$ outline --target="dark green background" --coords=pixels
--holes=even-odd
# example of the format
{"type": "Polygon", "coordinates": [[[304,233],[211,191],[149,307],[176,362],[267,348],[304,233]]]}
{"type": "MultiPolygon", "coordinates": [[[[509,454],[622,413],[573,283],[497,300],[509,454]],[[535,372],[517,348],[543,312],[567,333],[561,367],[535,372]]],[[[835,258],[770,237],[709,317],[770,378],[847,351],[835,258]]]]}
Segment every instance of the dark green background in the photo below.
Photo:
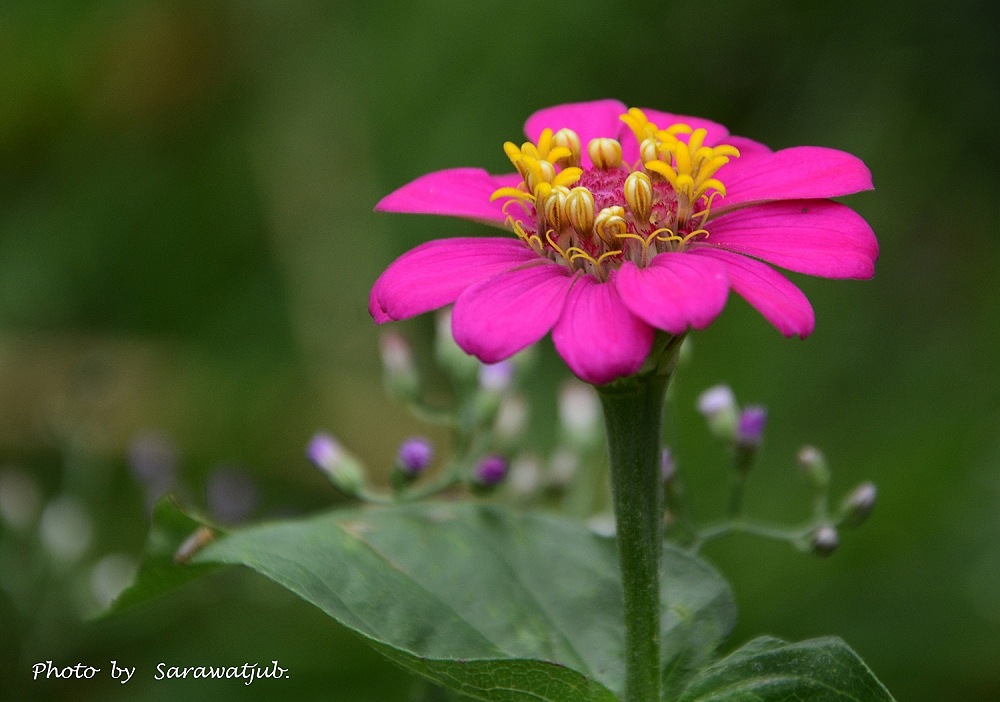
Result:
{"type": "MultiPolygon", "coordinates": [[[[872,223],[883,249],[874,282],[832,282],[794,276],[816,307],[817,331],[805,342],[787,341],[735,298],[713,328],[694,336],[694,356],[677,381],[672,439],[702,514],[723,503],[723,458],[692,409],[700,389],[728,381],[741,399],[770,407],[770,434],[748,499],[754,513],[796,520],[805,516],[808,491],[791,466],[798,445],[814,442],[830,456],[837,492],[870,477],[881,489],[875,517],[827,561],[804,557],[781,546],[739,537],[707,551],[733,583],[742,612],[735,642],[763,632],[794,639],[837,633],[857,649],[900,700],[1000,700],[1000,388],[995,367],[998,339],[998,53],[995,21],[986,2],[627,2],[564,0],[510,2],[7,0],[0,7],[0,467],[16,466],[35,474],[47,498],[69,490],[89,504],[97,527],[91,554],[139,551],[146,527],[142,493],[129,477],[124,456],[131,438],[150,427],[168,430],[180,448],[190,502],[199,504],[202,479],[217,463],[239,463],[261,483],[260,515],[309,511],[330,503],[332,494],[301,456],[311,432],[327,427],[375,466],[387,465],[399,440],[420,429],[380,393],[376,332],[365,311],[370,283],[394,256],[428,238],[488,231],[458,222],[371,213],[377,198],[425,171],[464,164],[506,170],[502,141],[519,138],[524,118],[541,106],[600,98],[708,117],[776,148],[810,143],[846,149],[867,161],[877,189],[848,201],[872,223]]],[[[30,664],[40,660],[141,665],[128,699],[407,699],[410,681],[314,612],[258,580],[232,575],[197,585],[153,607],[99,625],[79,626],[67,576],[58,576],[42,618],[24,619],[9,600],[0,600],[2,698],[123,700],[124,689],[107,681],[30,683],[30,664]],[[294,675],[279,685],[153,683],[155,663],[217,664],[276,659],[294,675]]],[[[432,324],[424,319],[399,325],[426,355],[432,324]]],[[[29,583],[31,555],[5,553],[4,566],[29,583]]],[[[567,373],[542,344],[548,389],[567,373]]]]}

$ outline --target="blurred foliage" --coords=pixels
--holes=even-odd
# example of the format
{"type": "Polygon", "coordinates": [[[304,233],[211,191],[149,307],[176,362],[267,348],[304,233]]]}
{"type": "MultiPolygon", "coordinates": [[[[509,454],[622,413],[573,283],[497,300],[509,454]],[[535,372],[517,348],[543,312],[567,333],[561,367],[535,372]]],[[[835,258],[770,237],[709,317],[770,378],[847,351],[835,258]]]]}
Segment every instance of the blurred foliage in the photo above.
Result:
{"type": "MultiPolygon", "coordinates": [[[[692,408],[699,390],[725,380],[744,401],[768,405],[771,430],[747,499],[762,513],[788,519],[805,513],[808,490],[792,467],[797,446],[812,441],[827,453],[840,491],[870,477],[880,485],[880,502],[871,522],[825,562],[743,537],[712,545],[707,554],[733,581],[742,616],[737,642],[765,632],[793,640],[834,633],[852,644],[900,700],[1000,699],[1000,385],[995,365],[1000,307],[996,200],[1000,59],[992,10],[985,1],[875,3],[573,1],[469,3],[443,1],[5,0],[0,15],[0,468],[34,481],[41,509],[68,495],[89,514],[94,533],[73,569],[50,564],[31,531],[3,527],[2,573],[15,592],[50,592],[27,609],[10,594],[0,601],[0,698],[118,700],[112,683],[30,683],[30,665],[38,660],[141,665],[130,699],[173,699],[180,688],[150,679],[155,662],[210,663],[278,660],[296,675],[281,692],[294,699],[407,699],[409,680],[306,607],[263,583],[237,577],[209,581],[127,618],[82,625],[88,569],[107,553],[137,554],[145,533],[144,493],[129,475],[125,457],[133,438],[155,428],[177,444],[179,476],[191,502],[204,507],[206,481],[222,464],[239,466],[258,486],[253,516],[313,511],[334,497],[301,456],[311,432],[327,427],[373,465],[389,466],[398,441],[420,429],[380,393],[376,331],[365,312],[369,285],[391,258],[424,239],[488,230],[459,222],[371,213],[377,198],[427,170],[467,164],[505,170],[501,142],[519,136],[524,117],[544,105],[605,97],[714,119],[775,147],[816,143],[858,153],[874,172],[877,191],[849,199],[878,233],[883,251],[875,281],[843,284],[795,277],[817,308],[817,332],[805,343],[786,341],[736,299],[712,328],[694,336],[694,354],[675,386],[671,436],[680,469],[706,512],[722,503],[722,455],[692,408]]],[[[204,684],[183,687],[185,699],[271,699],[274,688],[204,684]]],[[[542,344],[547,379],[535,388],[542,418],[565,371],[542,344]]],[[[398,324],[425,357],[430,354],[432,319],[398,324]]],[[[542,437],[551,428],[537,418],[532,430],[542,437]]]]}

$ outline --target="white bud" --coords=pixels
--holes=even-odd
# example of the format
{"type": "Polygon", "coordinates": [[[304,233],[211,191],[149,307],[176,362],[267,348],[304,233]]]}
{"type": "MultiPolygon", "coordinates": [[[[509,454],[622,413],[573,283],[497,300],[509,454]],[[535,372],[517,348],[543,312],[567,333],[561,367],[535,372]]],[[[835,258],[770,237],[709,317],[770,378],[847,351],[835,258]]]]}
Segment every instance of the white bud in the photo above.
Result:
{"type": "Polygon", "coordinates": [[[52,555],[59,560],[71,563],[76,561],[85,553],[91,542],[92,532],[92,520],[82,504],[72,496],[65,495],[56,498],[47,504],[42,513],[40,525],[40,533],[42,542],[52,555]]]}

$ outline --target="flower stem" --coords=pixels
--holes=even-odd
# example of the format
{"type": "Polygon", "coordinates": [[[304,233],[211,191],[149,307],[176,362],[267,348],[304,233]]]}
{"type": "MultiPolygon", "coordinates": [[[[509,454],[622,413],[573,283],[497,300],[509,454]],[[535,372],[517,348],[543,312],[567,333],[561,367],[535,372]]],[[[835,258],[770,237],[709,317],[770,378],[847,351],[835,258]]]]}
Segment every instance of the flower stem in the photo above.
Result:
{"type": "Polygon", "coordinates": [[[598,388],[604,412],[609,448],[613,502],[624,602],[626,680],[624,702],[660,702],[660,568],[663,533],[663,493],[661,467],[661,439],[663,402],[675,355],[669,353],[666,361],[650,373],[635,376],[598,388]]]}

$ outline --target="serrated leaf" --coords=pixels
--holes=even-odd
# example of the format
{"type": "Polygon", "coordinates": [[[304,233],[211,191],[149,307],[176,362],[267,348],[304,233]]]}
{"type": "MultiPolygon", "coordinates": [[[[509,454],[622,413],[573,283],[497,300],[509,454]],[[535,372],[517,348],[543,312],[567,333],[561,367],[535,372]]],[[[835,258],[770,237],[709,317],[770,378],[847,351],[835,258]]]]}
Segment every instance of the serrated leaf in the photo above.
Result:
{"type": "MultiPolygon", "coordinates": [[[[372,645],[399,664],[435,682],[472,697],[495,702],[613,702],[624,688],[621,594],[614,543],[570,521],[537,515],[521,516],[500,508],[459,503],[340,511],[301,521],[276,523],[243,530],[207,546],[195,561],[246,565],[292,591],[368,639],[372,645]]],[[[731,628],[735,611],[728,585],[709,566],[684,552],[669,547],[664,550],[664,680],[678,690],[695,668],[705,663],[731,628]]]]}
{"type": "Polygon", "coordinates": [[[808,640],[800,643],[789,643],[773,638],[764,637],[753,640],[727,657],[706,668],[692,680],[677,702],[893,702],[893,698],[858,655],[840,639],[832,637],[808,640]]]}

